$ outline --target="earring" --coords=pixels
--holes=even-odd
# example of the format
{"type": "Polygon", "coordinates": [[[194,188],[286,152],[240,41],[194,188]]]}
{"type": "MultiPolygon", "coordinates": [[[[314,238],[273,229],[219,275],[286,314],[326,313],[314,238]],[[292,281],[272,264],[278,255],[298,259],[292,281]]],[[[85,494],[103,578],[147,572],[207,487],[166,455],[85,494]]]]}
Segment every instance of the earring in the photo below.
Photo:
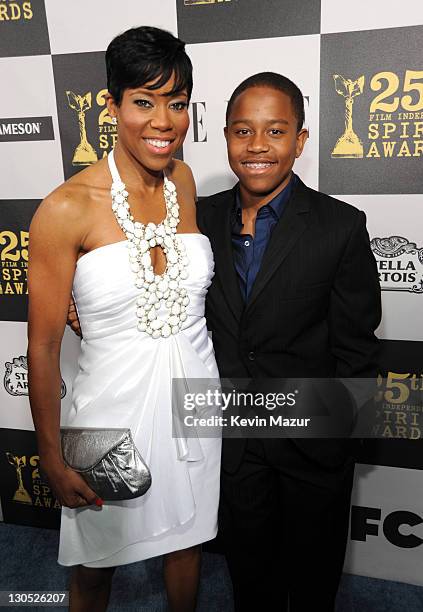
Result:
{"type": "Polygon", "coordinates": [[[117,119],[116,117],[112,117],[112,118],[111,120],[113,125],[117,125],[117,119]]]}

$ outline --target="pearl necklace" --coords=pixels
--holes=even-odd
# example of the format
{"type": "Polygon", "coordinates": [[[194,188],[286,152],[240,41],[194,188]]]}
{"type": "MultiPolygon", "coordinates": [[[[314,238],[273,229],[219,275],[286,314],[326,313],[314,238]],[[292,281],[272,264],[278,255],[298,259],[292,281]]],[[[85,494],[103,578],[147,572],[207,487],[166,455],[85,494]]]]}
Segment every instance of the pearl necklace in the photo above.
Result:
{"type": "Polygon", "coordinates": [[[131,269],[135,276],[135,286],[140,290],[137,302],[136,316],[138,320],[137,327],[139,331],[144,332],[155,338],[165,338],[178,333],[187,317],[186,311],[189,301],[186,289],[181,286],[181,281],[188,278],[187,267],[188,263],[185,246],[176,233],[179,222],[179,209],[175,184],[164,175],[163,189],[166,208],[166,218],[157,225],[151,222],[146,225],[135,221],[130,210],[126,188],[119,175],[112,150],[107,157],[112,178],[111,196],[113,212],[128,241],[129,257],[131,269]],[[159,245],[163,250],[167,260],[165,272],[161,275],[155,274],[151,260],[150,249],[159,245]],[[163,301],[169,312],[164,319],[159,318],[158,311],[163,301]]]}

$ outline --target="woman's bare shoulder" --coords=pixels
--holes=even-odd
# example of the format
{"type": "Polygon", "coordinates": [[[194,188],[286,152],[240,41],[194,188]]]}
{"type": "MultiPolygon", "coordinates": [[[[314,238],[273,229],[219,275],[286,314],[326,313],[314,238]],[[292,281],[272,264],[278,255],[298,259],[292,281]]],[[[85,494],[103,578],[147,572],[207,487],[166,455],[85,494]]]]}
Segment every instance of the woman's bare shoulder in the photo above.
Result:
{"type": "Polygon", "coordinates": [[[171,163],[168,168],[168,174],[169,178],[181,185],[183,189],[192,194],[195,199],[196,196],[196,188],[192,170],[183,160],[173,159],[171,163]]]}
{"type": "Polygon", "coordinates": [[[57,214],[70,214],[86,213],[87,209],[94,200],[110,191],[111,180],[110,176],[106,171],[107,167],[102,159],[100,162],[79,172],[70,178],[55,189],[43,200],[37,212],[44,209],[49,210],[53,209],[57,210],[57,214]]]}
{"type": "Polygon", "coordinates": [[[76,174],[55,189],[42,201],[35,214],[31,226],[33,230],[40,223],[55,226],[70,223],[69,232],[76,225],[82,224],[87,217],[91,206],[99,198],[107,194],[110,188],[110,184],[104,184],[108,178],[102,161],[76,174]]]}

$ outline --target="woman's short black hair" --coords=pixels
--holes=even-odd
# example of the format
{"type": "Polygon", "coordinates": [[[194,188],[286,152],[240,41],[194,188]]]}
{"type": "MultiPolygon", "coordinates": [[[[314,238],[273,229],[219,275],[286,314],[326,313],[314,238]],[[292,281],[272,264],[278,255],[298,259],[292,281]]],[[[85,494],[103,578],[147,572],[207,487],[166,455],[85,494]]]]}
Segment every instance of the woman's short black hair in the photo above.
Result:
{"type": "Polygon", "coordinates": [[[286,77],[280,74],[272,72],[261,72],[249,77],[239,84],[232,94],[227,105],[226,118],[226,123],[228,126],[228,120],[234,103],[241,93],[250,88],[255,87],[265,86],[282,92],[290,98],[295,115],[297,119],[297,132],[301,129],[304,123],[305,116],[304,109],[304,99],[302,93],[296,84],[286,77]]]}
{"type": "Polygon", "coordinates": [[[187,89],[189,100],[192,90],[192,64],[184,49],[185,43],[168,32],[158,28],[143,26],[130,29],[114,38],[110,43],[106,52],[107,87],[118,106],[121,102],[124,90],[128,88],[137,88],[150,82],[149,89],[154,90],[164,86],[174,74],[175,80],[171,94],[187,89]]]}

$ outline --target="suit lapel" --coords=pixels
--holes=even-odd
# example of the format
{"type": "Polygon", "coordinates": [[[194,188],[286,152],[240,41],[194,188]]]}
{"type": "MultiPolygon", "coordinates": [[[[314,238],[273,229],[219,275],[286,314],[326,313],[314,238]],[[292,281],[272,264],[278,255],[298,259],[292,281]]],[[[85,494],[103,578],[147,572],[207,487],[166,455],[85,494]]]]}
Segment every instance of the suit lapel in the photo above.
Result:
{"type": "Polygon", "coordinates": [[[298,183],[280,219],[273,230],[263,258],[261,266],[254,283],[249,300],[247,304],[247,309],[251,307],[257,297],[263,290],[268,282],[297,242],[307,227],[308,223],[308,214],[310,207],[310,198],[306,187],[298,178],[298,183]]]}
{"type": "Polygon", "coordinates": [[[211,229],[209,236],[211,240],[215,263],[215,274],[221,286],[223,295],[229,307],[238,321],[240,320],[244,309],[244,304],[239,285],[239,280],[234,266],[231,236],[231,221],[230,217],[235,195],[235,188],[228,192],[226,199],[211,207],[211,215],[208,224],[211,229]]]}

